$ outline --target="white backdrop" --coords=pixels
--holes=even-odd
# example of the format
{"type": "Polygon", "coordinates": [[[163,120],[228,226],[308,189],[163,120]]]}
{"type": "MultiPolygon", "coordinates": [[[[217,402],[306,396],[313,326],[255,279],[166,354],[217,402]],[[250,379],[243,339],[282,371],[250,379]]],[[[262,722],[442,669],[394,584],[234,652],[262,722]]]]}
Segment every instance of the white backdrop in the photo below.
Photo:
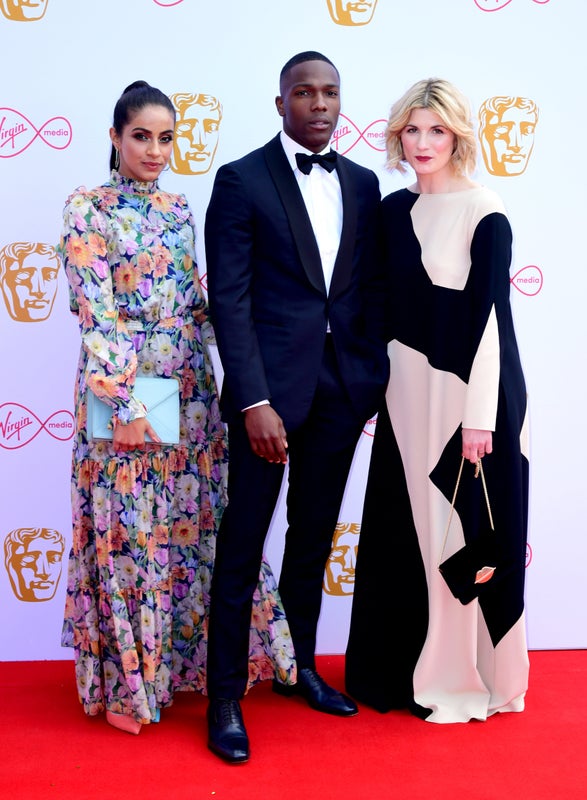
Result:
{"type": "MultiPolygon", "coordinates": [[[[0,93],[0,539],[9,561],[14,537],[26,528],[56,530],[48,567],[32,557],[21,583],[3,557],[0,567],[0,660],[57,659],[71,657],[59,644],[70,533],[69,487],[73,379],[79,344],[77,324],[68,311],[66,279],[61,269],[55,279],[49,265],[39,281],[37,243],[57,244],[64,200],[77,185],[98,185],[108,178],[109,128],[114,104],[125,85],[141,77],[167,92],[211,95],[222,104],[222,120],[208,129],[210,157],[200,156],[200,172],[184,174],[177,166],[162,176],[162,187],[187,194],[200,232],[216,168],[269,140],[281,127],[274,105],[281,65],[297,51],[316,48],[334,61],[342,75],[342,112],[335,144],[340,151],[379,174],[383,195],[412,179],[385,173],[381,131],[391,104],[412,82],[433,75],[454,81],[470,98],[474,115],[489,97],[529,98],[538,108],[532,151],[515,174],[500,174],[480,161],[476,178],[502,194],[516,236],[511,297],[530,398],[532,430],[531,503],[527,593],[529,640],[531,649],[586,648],[583,564],[587,561],[586,486],[581,425],[585,394],[586,315],[583,307],[585,272],[584,221],[587,208],[583,184],[586,122],[584,33],[587,16],[583,0],[423,0],[372,0],[348,14],[348,0],[280,0],[254,4],[225,0],[102,0],[93,3],[68,0],[38,0],[22,9],[21,0],[0,0],[0,49],[3,65],[0,93]],[[2,254],[15,243],[23,243],[28,257],[16,283],[2,268],[2,254]],[[24,302],[35,291],[36,303],[24,302]]],[[[332,584],[324,599],[318,646],[319,653],[344,653],[351,601],[352,565],[347,564],[347,584],[332,584]]],[[[360,442],[340,517],[341,527],[356,541],[374,421],[369,422],[360,442]]],[[[274,520],[266,551],[275,571],[279,573],[285,520],[281,503],[274,520]]],[[[206,279],[202,236],[198,241],[200,274],[206,279]]]]}

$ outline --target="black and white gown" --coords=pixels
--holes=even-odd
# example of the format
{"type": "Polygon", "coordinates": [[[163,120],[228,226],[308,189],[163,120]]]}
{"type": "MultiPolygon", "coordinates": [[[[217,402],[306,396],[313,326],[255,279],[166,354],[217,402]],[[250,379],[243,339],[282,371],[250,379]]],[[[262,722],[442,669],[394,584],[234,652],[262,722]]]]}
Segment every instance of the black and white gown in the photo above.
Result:
{"type": "Polygon", "coordinates": [[[528,674],[524,611],[524,588],[528,502],[528,433],[526,389],[515,336],[509,299],[512,234],[500,197],[486,187],[479,186],[462,191],[443,194],[417,194],[407,188],[390,194],[381,204],[386,252],[391,277],[390,344],[391,375],[384,405],[379,412],[373,445],[360,538],[346,669],[347,691],[357,699],[382,711],[406,707],[429,721],[443,723],[483,720],[497,712],[523,710],[528,674]],[[440,560],[451,555],[488,523],[481,481],[474,478],[474,466],[466,462],[444,555],[441,551],[461,457],[461,428],[493,430],[493,453],[482,459],[498,542],[513,567],[500,580],[497,575],[484,585],[481,596],[465,606],[452,596],[438,569],[440,560]]]}

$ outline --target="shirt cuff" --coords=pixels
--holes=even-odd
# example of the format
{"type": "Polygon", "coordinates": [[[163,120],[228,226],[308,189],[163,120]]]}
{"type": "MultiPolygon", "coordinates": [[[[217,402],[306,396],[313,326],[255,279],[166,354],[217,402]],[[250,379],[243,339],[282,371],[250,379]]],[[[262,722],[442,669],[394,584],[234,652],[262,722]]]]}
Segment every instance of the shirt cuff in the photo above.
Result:
{"type": "Polygon", "coordinates": [[[241,409],[241,412],[264,405],[270,405],[269,400],[266,399],[241,409]]]}

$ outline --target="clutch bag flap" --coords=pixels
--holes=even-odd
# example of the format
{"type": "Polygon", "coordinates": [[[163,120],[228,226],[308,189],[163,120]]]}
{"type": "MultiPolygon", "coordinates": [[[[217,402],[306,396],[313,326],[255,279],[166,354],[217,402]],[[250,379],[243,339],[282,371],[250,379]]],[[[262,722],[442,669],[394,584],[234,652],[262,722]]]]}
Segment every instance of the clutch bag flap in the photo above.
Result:
{"type": "MultiPolygon", "coordinates": [[[[151,377],[137,376],[135,380],[134,396],[143,402],[147,410],[147,419],[159,436],[162,444],[179,444],[179,382],[174,378],[151,377]]],[[[89,438],[112,440],[113,436],[111,421],[113,410],[111,406],[97,398],[93,392],[89,391],[87,405],[87,428],[89,438]]],[[[147,434],[146,441],[152,441],[147,434]]]]}
{"type": "Polygon", "coordinates": [[[497,569],[499,578],[501,572],[498,555],[496,534],[492,531],[485,531],[477,539],[467,544],[439,565],[440,571],[453,595],[465,605],[481,593],[481,584],[488,583],[497,569]]]}
{"type": "Polygon", "coordinates": [[[498,564],[498,546],[481,459],[477,461],[475,478],[481,475],[490,526],[491,530],[485,530],[446,560],[442,561],[459,486],[465,458],[462,457],[442,545],[441,562],[438,567],[453,596],[465,605],[469,603],[483,591],[483,585],[491,581],[497,569],[499,578],[503,569],[498,564]]]}

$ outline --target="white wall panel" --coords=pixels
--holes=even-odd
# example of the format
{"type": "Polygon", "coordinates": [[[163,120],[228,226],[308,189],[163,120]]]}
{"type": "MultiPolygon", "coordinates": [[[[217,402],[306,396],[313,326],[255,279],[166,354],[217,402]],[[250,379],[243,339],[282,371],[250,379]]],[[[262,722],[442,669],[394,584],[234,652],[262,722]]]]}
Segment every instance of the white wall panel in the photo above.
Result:
{"type": "MultiPolygon", "coordinates": [[[[280,0],[259,4],[220,0],[102,0],[96,3],[44,0],[23,7],[20,0],[0,0],[0,40],[3,69],[0,84],[0,250],[16,242],[57,244],[65,198],[78,185],[94,186],[106,181],[112,107],[125,85],[142,77],[168,93],[213,94],[223,106],[216,152],[208,170],[199,174],[164,173],[163,188],[187,194],[200,232],[216,168],[269,140],[281,127],[274,105],[280,67],[294,52],[319,49],[336,63],[342,75],[342,115],[335,144],[340,151],[378,173],[384,194],[411,181],[383,170],[382,130],[391,103],[416,80],[434,75],[452,80],[469,96],[475,114],[485,99],[500,96],[532,98],[539,110],[532,151],[520,175],[491,174],[480,157],[476,178],[502,194],[515,235],[512,303],[530,398],[532,451],[530,537],[527,596],[530,647],[537,649],[587,647],[582,571],[587,558],[587,500],[582,423],[586,392],[585,221],[587,206],[583,184],[587,122],[584,79],[587,69],[584,35],[587,13],[582,0],[419,0],[373,0],[349,15],[347,0],[280,0]]],[[[68,312],[66,280],[61,270],[51,313],[11,310],[4,294],[0,293],[0,543],[23,527],[56,529],[66,542],[61,576],[56,566],[43,600],[20,599],[3,560],[0,564],[0,660],[59,659],[71,656],[59,647],[67,552],[70,543],[69,472],[73,376],[79,344],[76,322],[68,312]]],[[[348,594],[325,594],[318,644],[319,653],[344,652],[352,597],[348,594]]],[[[339,521],[350,526],[359,524],[373,425],[369,423],[359,445],[339,521]]],[[[283,503],[277,508],[266,552],[277,573],[280,568],[285,521],[283,503]]],[[[197,245],[201,275],[206,273],[202,236],[197,245]]]]}

